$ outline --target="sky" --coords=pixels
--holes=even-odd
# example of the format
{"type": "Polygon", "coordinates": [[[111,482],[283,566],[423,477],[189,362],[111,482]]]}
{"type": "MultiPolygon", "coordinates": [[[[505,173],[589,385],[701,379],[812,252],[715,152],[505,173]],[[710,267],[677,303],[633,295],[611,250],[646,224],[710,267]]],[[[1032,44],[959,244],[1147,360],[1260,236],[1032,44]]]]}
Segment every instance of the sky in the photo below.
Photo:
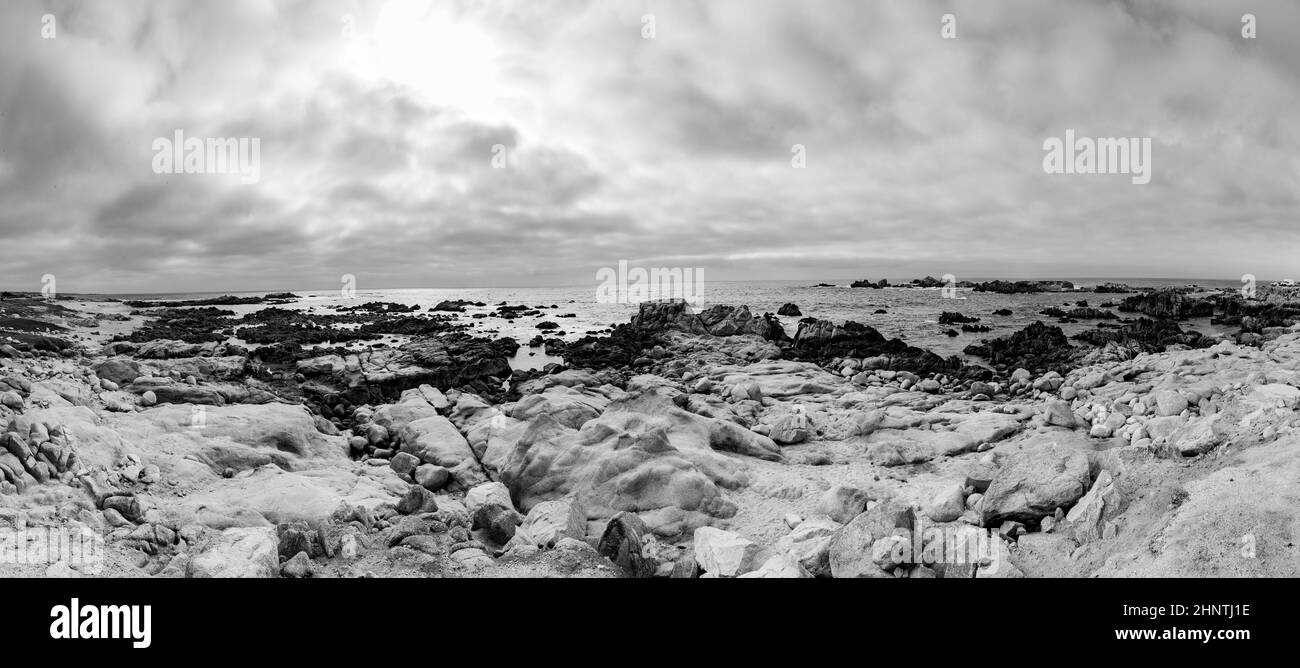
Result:
{"type": "Polygon", "coordinates": [[[49,274],[63,292],[179,292],[330,288],[350,274],[358,289],[593,284],[600,268],[619,266],[699,268],[707,280],[956,277],[1091,277],[1300,278],[1300,3],[1293,0],[725,0],[407,1],[18,1],[0,2],[0,290],[39,290],[49,274]],[[1069,131],[1088,138],[1148,138],[1151,182],[1135,185],[1128,175],[1047,173],[1045,143],[1069,131]],[[189,173],[159,158],[178,130],[189,138],[257,141],[256,179],[232,173],[189,173]],[[1254,15],[1255,39],[1243,37],[1244,13],[1254,15]]]}

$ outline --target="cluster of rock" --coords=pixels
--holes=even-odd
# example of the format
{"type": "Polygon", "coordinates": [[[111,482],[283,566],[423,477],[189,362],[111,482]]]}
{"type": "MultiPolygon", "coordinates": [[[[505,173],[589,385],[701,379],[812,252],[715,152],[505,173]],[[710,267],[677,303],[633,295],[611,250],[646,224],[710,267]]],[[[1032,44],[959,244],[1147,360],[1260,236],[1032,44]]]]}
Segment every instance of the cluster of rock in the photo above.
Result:
{"type": "MultiPolygon", "coordinates": [[[[294,369],[301,393],[325,406],[339,405],[340,400],[356,405],[395,399],[408,390],[424,385],[445,388],[466,386],[483,393],[490,393],[512,374],[508,361],[519,345],[509,337],[492,341],[458,334],[435,338],[420,338],[398,346],[378,348],[357,352],[339,351],[298,360],[294,369]]],[[[342,416],[341,427],[349,423],[351,411],[342,416]]]]}
{"type": "MultiPolygon", "coordinates": [[[[36,521],[93,526],[106,539],[111,573],[173,576],[544,575],[611,577],[972,577],[1199,572],[1225,517],[1249,517],[1259,531],[1279,534],[1295,511],[1276,499],[1300,471],[1294,447],[1300,391],[1300,330],[1292,326],[1252,341],[1189,347],[1166,326],[1126,322],[1083,366],[1059,329],[1038,323],[1007,339],[984,344],[991,367],[968,365],[912,348],[865,325],[804,319],[790,338],[775,317],[721,305],[696,314],[677,301],[644,304],[633,323],[576,346],[592,364],[521,375],[504,363],[511,346],[444,332],[399,346],[345,354],[332,349],[265,370],[250,353],[217,341],[132,341],[66,354],[31,349],[0,361],[0,511],[20,509],[36,521]],[[1165,343],[1163,353],[1143,347],[1149,329],[1165,343]],[[925,548],[933,534],[952,544],[935,554],[925,548]]],[[[1286,571],[1285,551],[1273,551],[1247,569],[1286,571]]],[[[168,315],[166,330],[197,331],[179,315],[168,315]]],[[[48,574],[76,573],[65,564],[48,574]]]]}
{"type": "MultiPolygon", "coordinates": [[[[11,494],[22,493],[36,485],[54,481],[69,482],[78,468],[78,458],[60,424],[51,425],[25,420],[19,415],[11,418],[4,432],[0,434],[0,494],[11,494]]],[[[5,399],[4,404],[9,409],[22,408],[20,404],[5,399]]]]}
{"type": "Polygon", "coordinates": [[[1075,355],[1064,332],[1058,327],[1046,325],[1041,322],[1035,322],[1009,336],[969,345],[963,350],[966,354],[988,359],[995,368],[1005,369],[1026,368],[1035,371],[1055,370],[1059,372],[1067,368],[1075,355]]]}
{"type": "Polygon", "coordinates": [[[945,311],[940,314],[938,321],[941,324],[959,324],[979,322],[980,318],[973,316],[968,316],[955,312],[949,312],[945,311]]]}
{"type": "Polygon", "coordinates": [[[1103,320],[1116,319],[1118,316],[1111,312],[1103,309],[1092,307],[1082,306],[1078,306],[1068,310],[1064,310],[1058,307],[1050,307],[1043,309],[1040,313],[1047,316],[1069,321],[1084,319],[1096,319],[1103,320]]]}
{"type": "Polygon", "coordinates": [[[1194,298],[1181,291],[1171,290],[1160,290],[1126,297],[1120,302],[1118,309],[1123,312],[1135,312],[1159,318],[1180,319],[1213,316],[1217,304],[1210,300],[1194,298]]]}
{"type": "Polygon", "coordinates": [[[1015,294],[1049,292],[1064,292],[1075,291],[1073,282],[1062,280],[1016,281],[995,280],[995,281],[972,283],[968,282],[958,283],[958,287],[968,287],[978,292],[991,292],[1005,294],[1015,294]]]}

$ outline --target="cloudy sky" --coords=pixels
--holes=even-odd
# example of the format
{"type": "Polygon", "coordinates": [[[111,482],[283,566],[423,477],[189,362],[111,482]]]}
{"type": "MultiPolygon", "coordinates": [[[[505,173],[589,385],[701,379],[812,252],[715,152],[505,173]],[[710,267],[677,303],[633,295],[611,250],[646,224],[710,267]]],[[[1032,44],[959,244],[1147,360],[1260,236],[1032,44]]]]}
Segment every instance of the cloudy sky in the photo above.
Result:
{"type": "Polygon", "coordinates": [[[0,2],[0,289],[38,290],[46,273],[66,292],[149,292],[331,288],[352,273],[359,288],[589,284],[598,269],[626,259],[634,265],[703,268],[707,279],[792,278],[1142,276],[1300,278],[1300,4],[1291,0],[940,0],[740,0],[392,1],[19,2],[0,2]],[[1068,130],[1090,137],[1150,137],[1152,182],[1135,186],[1127,176],[1046,174],[1043,142],[1068,130]],[[259,139],[260,180],[243,184],[237,175],[155,173],[155,140],[179,129],[189,137],[259,139]],[[1242,38],[1242,13],[1255,14],[1257,39],[1242,38]],[[955,14],[956,40],[940,36],[945,13],[955,14]],[[794,145],[804,146],[805,168],[792,165],[794,145]]]}

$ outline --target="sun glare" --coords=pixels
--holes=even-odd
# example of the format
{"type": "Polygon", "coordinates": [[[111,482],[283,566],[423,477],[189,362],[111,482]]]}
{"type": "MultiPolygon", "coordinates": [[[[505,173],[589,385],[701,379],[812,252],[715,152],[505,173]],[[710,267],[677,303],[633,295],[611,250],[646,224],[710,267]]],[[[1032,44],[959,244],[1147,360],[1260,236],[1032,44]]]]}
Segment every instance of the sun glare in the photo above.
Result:
{"type": "Polygon", "coordinates": [[[455,107],[478,116],[493,116],[498,95],[495,65],[497,50],[492,40],[480,29],[465,21],[460,21],[428,2],[399,1],[384,5],[372,26],[356,25],[356,34],[345,55],[345,61],[359,74],[367,77],[388,79],[416,90],[431,103],[455,107]]]}

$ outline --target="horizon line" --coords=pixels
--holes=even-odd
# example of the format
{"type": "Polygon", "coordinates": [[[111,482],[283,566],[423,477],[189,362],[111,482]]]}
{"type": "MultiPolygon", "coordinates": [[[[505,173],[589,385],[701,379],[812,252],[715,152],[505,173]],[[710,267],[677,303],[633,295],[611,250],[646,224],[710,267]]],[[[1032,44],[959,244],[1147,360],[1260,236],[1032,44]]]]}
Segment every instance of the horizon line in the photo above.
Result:
{"type": "MultiPolygon", "coordinates": [[[[58,294],[109,297],[141,295],[216,295],[261,294],[283,292],[315,292],[338,291],[338,287],[322,288],[223,289],[215,290],[141,291],[122,290],[109,292],[58,291],[58,294]]],[[[1013,277],[1009,278],[977,277],[962,279],[957,282],[1024,281],[1086,281],[1090,282],[1161,281],[1194,283],[1198,281],[1242,282],[1241,278],[1190,277],[1096,276],[1078,276],[1057,278],[1031,277],[1013,277]]],[[[577,284],[563,284],[517,285],[489,285],[418,287],[403,286],[357,289],[357,292],[432,290],[490,290],[513,289],[567,289],[587,287],[589,283],[577,284]]],[[[724,283],[759,283],[763,282],[810,283],[805,287],[816,287],[815,282],[842,281],[844,285],[859,280],[874,280],[867,278],[810,278],[772,279],[752,278],[748,279],[727,279],[709,282],[724,283]]],[[[904,287],[912,281],[935,276],[927,274],[921,277],[906,279],[873,279],[890,281],[892,287],[904,287]]],[[[5,289],[0,292],[20,294],[40,294],[40,290],[13,290],[5,289]]],[[[1267,284],[1276,281],[1292,279],[1257,279],[1256,283],[1267,284]]]]}

